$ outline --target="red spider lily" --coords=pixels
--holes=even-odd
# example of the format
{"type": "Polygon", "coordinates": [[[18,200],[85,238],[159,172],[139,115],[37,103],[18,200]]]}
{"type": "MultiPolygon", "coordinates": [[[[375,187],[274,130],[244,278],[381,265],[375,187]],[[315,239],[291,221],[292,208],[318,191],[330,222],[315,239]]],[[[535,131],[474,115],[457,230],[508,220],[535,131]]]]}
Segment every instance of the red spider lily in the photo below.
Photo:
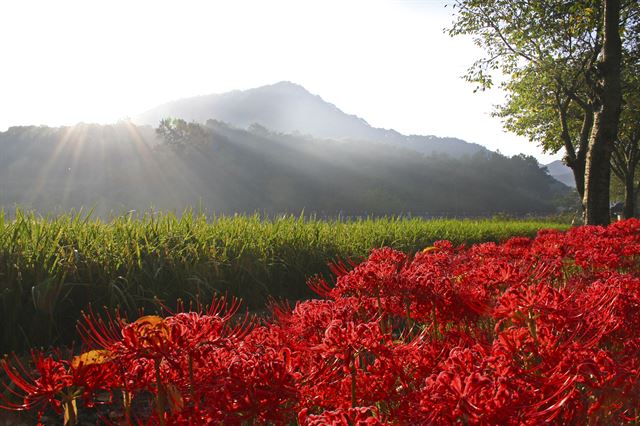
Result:
{"type": "Polygon", "coordinates": [[[164,357],[172,351],[173,347],[173,342],[169,326],[165,320],[158,316],[151,315],[141,317],[132,323],[123,327],[122,332],[121,346],[116,349],[119,352],[139,358],[148,358],[155,359],[164,357]]]}
{"type": "Polygon", "coordinates": [[[21,402],[13,402],[3,398],[4,404],[2,408],[13,410],[30,410],[34,408],[38,410],[38,420],[42,417],[46,408],[51,407],[57,412],[64,412],[65,418],[65,424],[75,425],[77,417],[77,409],[76,400],[82,397],[86,405],[92,406],[94,402],[92,398],[93,394],[100,390],[110,391],[112,384],[112,371],[111,354],[106,351],[90,351],[75,357],[70,361],[62,360],[57,360],[38,351],[33,351],[31,356],[36,371],[32,374],[18,358],[14,357],[13,367],[6,359],[0,362],[5,373],[18,391],[14,390],[10,385],[5,384],[5,389],[15,397],[19,398],[21,402]]]}
{"type": "Polygon", "coordinates": [[[32,357],[37,376],[32,375],[16,356],[14,361],[15,367],[11,366],[7,360],[2,361],[3,369],[13,384],[15,384],[22,394],[14,392],[9,386],[5,385],[6,389],[20,397],[22,401],[18,404],[6,400],[4,408],[19,410],[38,408],[39,419],[43,414],[45,408],[50,405],[58,412],[61,412],[62,403],[60,397],[65,389],[72,384],[72,379],[63,363],[55,360],[51,357],[45,357],[43,353],[33,350],[32,357]]]}
{"type": "Polygon", "coordinates": [[[376,411],[374,407],[354,407],[354,408],[325,411],[320,414],[309,414],[308,409],[303,409],[298,416],[298,421],[300,425],[309,426],[334,425],[347,426],[351,425],[366,426],[375,426],[383,424],[375,416],[376,411]]]}

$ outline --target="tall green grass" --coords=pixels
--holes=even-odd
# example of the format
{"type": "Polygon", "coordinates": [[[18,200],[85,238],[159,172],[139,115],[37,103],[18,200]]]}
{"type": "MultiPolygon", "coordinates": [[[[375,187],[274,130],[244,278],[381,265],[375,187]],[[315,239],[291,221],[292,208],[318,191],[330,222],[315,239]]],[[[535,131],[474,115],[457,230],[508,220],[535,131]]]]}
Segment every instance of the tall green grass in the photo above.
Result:
{"type": "Polygon", "coordinates": [[[374,247],[388,246],[410,252],[431,245],[435,240],[448,239],[457,244],[504,240],[514,235],[533,236],[541,228],[565,229],[569,225],[540,221],[383,219],[366,219],[353,221],[304,219],[289,216],[268,220],[255,216],[242,216],[207,218],[203,215],[148,214],[141,218],[118,217],[106,222],[78,214],[46,219],[17,210],[10,221],[0,213],[0,353],[27,347],[68,343],[74,334],[74,325],[81,312],[91,305],[100,312],[103,306],[121,309],[134,316],[140,307],[153,308],[156,297],[172,307],[177,299],[208,301],[213,295],[222,293],[243,298],[250,310],[261,310],[268,297],[296,299],[311,295],[305,280],[315,274],[328,274],[326,263],[336,259],[361,259],[374,247]]]}

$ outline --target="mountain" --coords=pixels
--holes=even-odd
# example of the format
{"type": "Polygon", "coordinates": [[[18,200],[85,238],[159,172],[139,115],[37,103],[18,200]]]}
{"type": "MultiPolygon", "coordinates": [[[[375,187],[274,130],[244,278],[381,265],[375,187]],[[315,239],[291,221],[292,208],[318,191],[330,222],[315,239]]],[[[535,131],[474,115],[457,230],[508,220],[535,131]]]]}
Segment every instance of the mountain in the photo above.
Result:
{"type": "Polygon", "coordinates": [[[379,142],[413,150],[423,154],[444,154],[454,157],[469,156],[481,153],[487,155],[491,152],[480,145],[466,142],[457,138],[415,135],[406,136],[394,130],[375,128],[358,116],[346,114],[334,105],[323,100],[320,96],[312,94],[303,87],[293,83],[284,81],[275,84],[242,91],[238,90],[222,94],[215,94],[189,98],[173,101],[149,110],[132,119],[136,123],[157,126],[161,119],[171,117],[203,123],[210,119],[219,120],[240,128],[247,128],[255,122],[275,132],[308,134],[318,138],[362,140],[379,142]]]}
{"type": "Polygon", "coordinates": [[[575,180],[572,169],[567,166],[560,160],[557,160],[545,165],[550,175],[557,180],[570,187],[575,189],[576,185],[575,180]]]}

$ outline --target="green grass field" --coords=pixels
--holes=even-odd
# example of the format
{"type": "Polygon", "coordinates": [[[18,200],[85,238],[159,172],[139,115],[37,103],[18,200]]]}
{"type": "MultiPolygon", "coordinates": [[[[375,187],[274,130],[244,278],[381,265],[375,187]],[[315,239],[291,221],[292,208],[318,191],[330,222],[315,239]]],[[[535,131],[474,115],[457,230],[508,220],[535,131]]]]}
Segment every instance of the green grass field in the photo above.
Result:
{"type": "Polygon", "coordinates": [[[202,215],[148,215],[142,218],[120,217],[107,222],[78,215],[44,218],[16,211],[13,220],[0,216],[0,352],[24,349],[24,342],[28,346],[44,346],[67,343],[75,333],[74,325],[82,310],[90,304],[100,313],[102,306],[117,307],[133,315],[139,308],[154,309],[156,296],[169,306],[175,306],[176,299],[209,301],[213,295],[222,293],[243,298],[248,309],[258,311],[263,308],[268,297],[294,299],[310,296],[305,279],[315,274],[328,274],[327,262],[338,259],[362,259],[374,247],[388,246],[409,252],[417,251],[440,239],[447,239],[457,244],[504,240],[512,236],[533,236],[542,228],[566,229],[569,225],[546,221],[470,220],[372,219],[350,221],[327,221],[290,217],[265,220],[257,216],[243,216],[208,218],[202,215]]]}

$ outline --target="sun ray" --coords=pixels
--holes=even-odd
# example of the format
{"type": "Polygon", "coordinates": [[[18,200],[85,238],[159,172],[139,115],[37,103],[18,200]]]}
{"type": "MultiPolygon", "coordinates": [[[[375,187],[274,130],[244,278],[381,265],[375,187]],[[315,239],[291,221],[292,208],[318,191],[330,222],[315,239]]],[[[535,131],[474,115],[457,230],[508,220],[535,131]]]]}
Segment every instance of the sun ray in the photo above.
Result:
{"type": "Polygon", "coordinates": [[[32,189],[28,192],[29,196],[27,200],[28,205],[32,205],[36,201],[38,197],[42,195],[45,187],[49,182],[54,168],[59,165],[58,162],[67,145],[70,143],[76,130],[75,126],[69,126],[67,127],[60,128],[62,135],[59,140],[55,141],[55,145],[51,157],[42,165],[37,173],[32,189]]]}

